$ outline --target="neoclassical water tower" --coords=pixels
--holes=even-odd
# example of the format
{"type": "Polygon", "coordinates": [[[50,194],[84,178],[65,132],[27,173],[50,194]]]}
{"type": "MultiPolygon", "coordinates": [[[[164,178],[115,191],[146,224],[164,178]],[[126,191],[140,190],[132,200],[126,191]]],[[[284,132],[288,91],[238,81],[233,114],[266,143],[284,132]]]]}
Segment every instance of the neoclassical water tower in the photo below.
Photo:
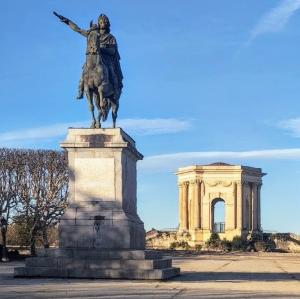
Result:
{"type": "Polygon", "coordinates": [[[221,239],[225,238],[230,241],[235,236],[244,236],[253,232],[261,232],[261,195],[262,177],[265,175],[260,168],[256,168],[239,165],[233,165],[220,162],[207,165],[197,165],[179,168],[177,173],[179,190],[179,232],[190,232],[194,244],[200,244],[208,240],[212,232],[218,232],[221,239]],[[220,201],[224,202],[225,208],[225,221],[220,223],[215,221],[215,205],[220,201]]]}

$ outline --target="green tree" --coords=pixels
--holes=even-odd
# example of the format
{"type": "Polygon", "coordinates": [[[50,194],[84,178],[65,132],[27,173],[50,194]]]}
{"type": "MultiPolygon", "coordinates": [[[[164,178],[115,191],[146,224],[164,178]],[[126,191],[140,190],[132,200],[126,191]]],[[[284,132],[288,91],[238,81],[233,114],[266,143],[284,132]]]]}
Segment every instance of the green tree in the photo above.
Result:
{"type": "Polygon", "coordinates": [[[218,233],[214,232],[212,234],[211,232],[210,238],[207,240],[206,245],[209,247],[214,248],[218,248],[220,244],[220,238],[218,233]]]}

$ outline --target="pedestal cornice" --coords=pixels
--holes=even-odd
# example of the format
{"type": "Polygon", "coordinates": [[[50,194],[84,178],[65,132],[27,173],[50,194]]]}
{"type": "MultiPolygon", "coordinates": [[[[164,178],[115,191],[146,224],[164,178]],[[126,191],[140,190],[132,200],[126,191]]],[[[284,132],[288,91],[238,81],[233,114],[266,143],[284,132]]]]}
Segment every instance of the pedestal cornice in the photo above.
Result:
{"type": "Polygon", "coordinates": [[[66,140],[59,144],[61,147],[66,149],[83,148],[124,148],[128,150],[135,155],[137,160],[143,160],[143,155],[139,152],[138,152],[135,146],[135,141],[120,128],[110,129],[100,129],[78,128],[68,128],[68,134],[66,140]]]}

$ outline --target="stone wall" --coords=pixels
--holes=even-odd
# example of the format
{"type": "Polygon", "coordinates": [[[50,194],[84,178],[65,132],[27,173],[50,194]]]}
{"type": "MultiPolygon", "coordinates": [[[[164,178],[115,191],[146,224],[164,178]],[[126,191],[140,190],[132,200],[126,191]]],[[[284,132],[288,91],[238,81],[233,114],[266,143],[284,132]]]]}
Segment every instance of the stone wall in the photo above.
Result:
{"type": "Polygon", "coordinates": [[[191,235],[188,233],[179,233],[175,231],[161,231],[153,229],[151,231],[147,232],[146,237],[146,246],[147,248],[158,249],[168,249],[172,248],[172,246],[176,245],[174,249],[187,249],[193,246],[193,241],[192,243],[191,235]]]}
{"type": "MultiPolygon", "coordinates": [[[[187,232],[182,233],[174,231],[161,231],[154,229],[146,233],[146,247],[154,249],[175,249],[180,250],[191,249],[195,249],[195,246],[192,240],[192,236],[187,232]]],[[[272,243],[271,250],[289,252],[296,253],[300,253],[300,236],[290,233],[278,233],[274,234],[264,234],[264,245],[272,243]]],[[[202,250],[212,250],[205,244],[203,243],[202,250]]],[[[245,250],[247,250],[246,248],[250,246],[246,246],[245,250]]],[[[259,251],[261,249],[256,249],[259,251]]],[[[220,251],[220,248],[217,249],[220,251]]]]}
{"type": "Polygon", "coordinates": [[[290,233],[275,233],[277,234],[272,234],[272,238],[274,241],[276,245],[276,249],[282,250],[284,251],[296,253],[300,253],[300,236],[290,233]]]}

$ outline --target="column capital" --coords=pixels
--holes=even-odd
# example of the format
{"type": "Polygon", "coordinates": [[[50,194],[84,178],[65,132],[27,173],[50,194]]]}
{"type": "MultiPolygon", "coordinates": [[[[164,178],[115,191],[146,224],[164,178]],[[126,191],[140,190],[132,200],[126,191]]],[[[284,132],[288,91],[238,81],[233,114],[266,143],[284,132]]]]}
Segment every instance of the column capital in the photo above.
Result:
{"type": "Polygon", "coordinates": [[[194,179],[190,181],[190,184],[194,185],[192,184],[198,184],[202,182],[202,181],[198,179],[194,179]]]}
{"type": "Polygon", "coordinates": [[[252,182],[252,185],[258,187],[258,188],[262,186],[262,183],[260,182],[252,182]]]}
{"type": "Polygon", "coordinates": [[[183,182],[178,182],[178,185],[179,187],[183,187],[189,185],[189,181],[181,181],[183,182]]]}
{"type": "Polygon", "coordinates": [[[242,179],[241,184],[244,186],[249,186],[250,185],[248,181],[243,181],[242,179]]]}

